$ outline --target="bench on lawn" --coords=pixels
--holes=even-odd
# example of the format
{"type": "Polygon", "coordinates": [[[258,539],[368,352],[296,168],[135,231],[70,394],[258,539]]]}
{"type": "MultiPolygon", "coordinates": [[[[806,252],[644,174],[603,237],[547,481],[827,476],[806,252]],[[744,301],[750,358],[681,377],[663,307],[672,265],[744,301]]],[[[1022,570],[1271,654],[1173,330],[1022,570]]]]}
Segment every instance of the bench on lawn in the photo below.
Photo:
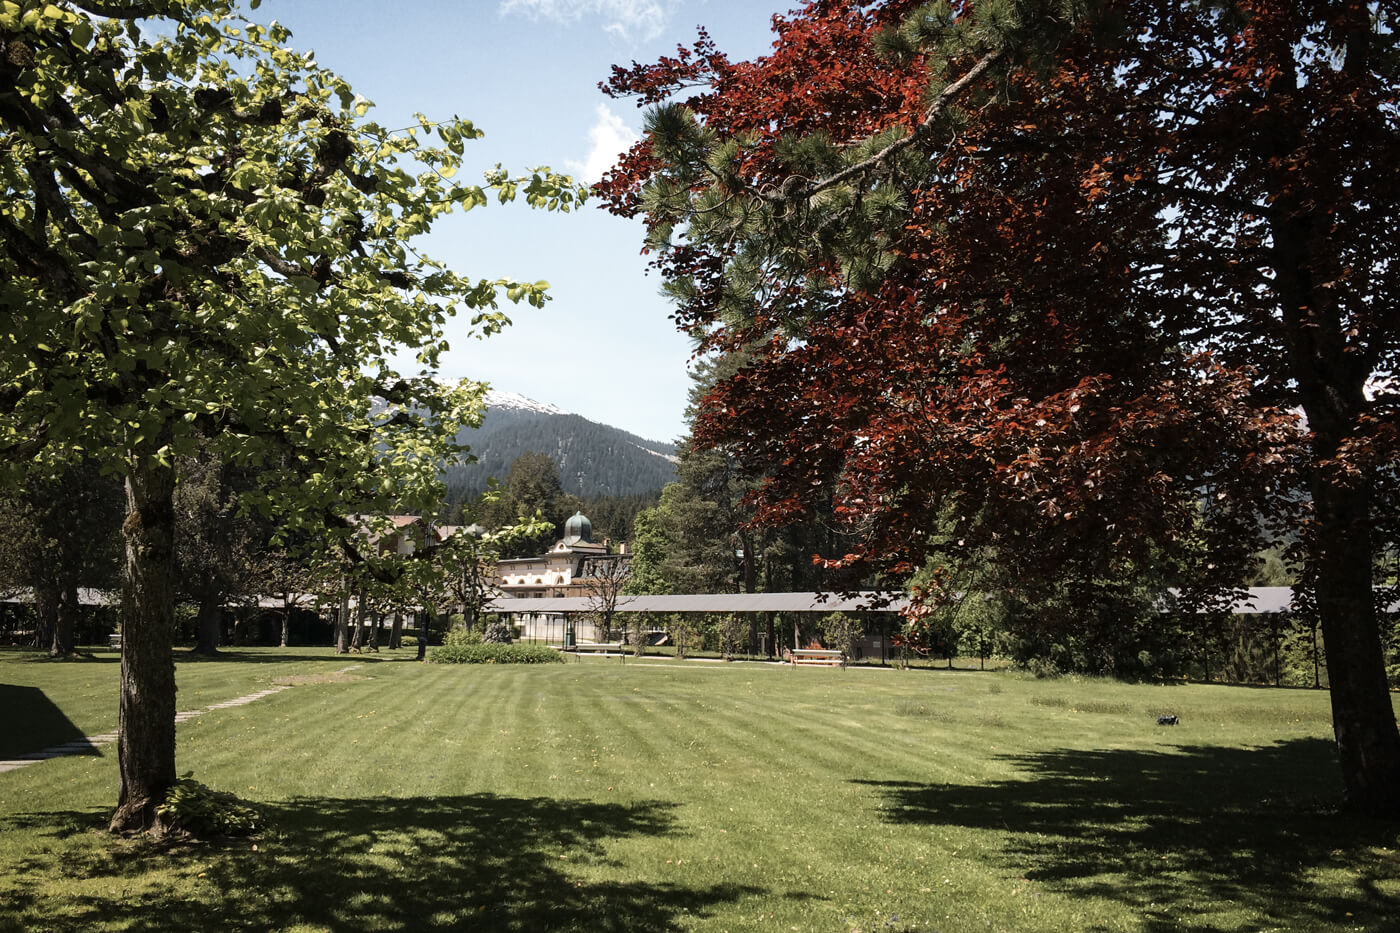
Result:
{"type": "Polygon", "coordinates": [[[120,650],[122,646],[122,635],[119,633],[109,634],[108,638],[109,648],[116,650],[120,650]]]}
{"type": "Polygon", "coordinates": [[[572,651],[577,655],[586,653],[591,654],[596,654],[606,657],[616,656],[625,660],[626,655],[625,646],[620,643],[590,643],[578,642],[570,648],[562,649],[568,651],[572,651]]]}
{"type": "Polygon", "coordinates": [[[825,649],[792,649],[789,653],[789,660],[794,666],[801,665],[836,666],[845,667],[846,659],[842,651],[825,649]]]}

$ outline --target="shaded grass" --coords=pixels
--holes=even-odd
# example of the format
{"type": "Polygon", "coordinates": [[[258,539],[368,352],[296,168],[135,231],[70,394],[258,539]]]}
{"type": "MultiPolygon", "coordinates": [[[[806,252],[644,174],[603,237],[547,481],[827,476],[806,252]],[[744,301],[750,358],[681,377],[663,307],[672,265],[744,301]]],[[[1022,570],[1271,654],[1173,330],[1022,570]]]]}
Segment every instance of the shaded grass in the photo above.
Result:
{"type": "Polygon", "coordinates": [[[497,668],[380,663],[353,672],[358,679],[305,683],[249,706],[213,712],[179,726],[180,768],[258,804],[272,827],[258,840],[161,852],[100,833],[116,792],[110,758],[64,758],[0,777],[0,929],[673,930],[946,930],[1385,929],[1400,912],[1397,826],[1354,821],[1333,812],[1337,780],[1325,694],[1202,686],[1154,687],[972,673],[790,670],[760,665],[623,664],[588,658],[565,666],[497,668]],[[1175,729],[1155,726],[1159,708],[1182,717],[1175,729]]]}

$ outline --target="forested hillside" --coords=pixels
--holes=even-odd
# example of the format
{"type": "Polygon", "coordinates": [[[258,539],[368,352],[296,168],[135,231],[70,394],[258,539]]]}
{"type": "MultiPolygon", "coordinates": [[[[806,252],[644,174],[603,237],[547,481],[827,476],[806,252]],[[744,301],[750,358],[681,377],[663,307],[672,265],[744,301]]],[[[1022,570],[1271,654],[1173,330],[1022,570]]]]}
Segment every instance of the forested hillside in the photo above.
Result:
{"type": "Polygon", "coordinates": [[[477,463],[447,469],[448,501],[457,502],[486,490],[488,476],[503,480],[512,462],[530,450],[548,455],[558,464],[562,490],[582,497],[623,496],[656,491],[675,478],[674,444],[648,440],[621,430],[515,396],[494,395],[488,396],[489,411],[481,428],[464,430],[459,437],[470,446],[477,463]]]}

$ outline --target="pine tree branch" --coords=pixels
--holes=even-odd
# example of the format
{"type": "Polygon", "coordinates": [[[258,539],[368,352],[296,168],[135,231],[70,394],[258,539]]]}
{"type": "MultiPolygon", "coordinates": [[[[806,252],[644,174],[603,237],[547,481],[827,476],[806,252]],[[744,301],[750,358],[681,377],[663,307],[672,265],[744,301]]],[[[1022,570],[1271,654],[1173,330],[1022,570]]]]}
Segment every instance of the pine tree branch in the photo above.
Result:
{"type": "Polygon", "coordinates": [[[782,204],[799,197],[810,197],[824,190],[840,184],[853,177],[867,173],[886,163],[892,156],[925,138],[931,132],[934,122],[949,104],[1004,56],[1005,50],[997,49],[987,53],[962,77],[945,87],[926,111],[924,118],[914,132],[892,143],[874,155],[831,175],[806,185],[797,182],[798,176],[793,176],[775,191],[764,192],[760,196],[769,203],[782,204]]]}

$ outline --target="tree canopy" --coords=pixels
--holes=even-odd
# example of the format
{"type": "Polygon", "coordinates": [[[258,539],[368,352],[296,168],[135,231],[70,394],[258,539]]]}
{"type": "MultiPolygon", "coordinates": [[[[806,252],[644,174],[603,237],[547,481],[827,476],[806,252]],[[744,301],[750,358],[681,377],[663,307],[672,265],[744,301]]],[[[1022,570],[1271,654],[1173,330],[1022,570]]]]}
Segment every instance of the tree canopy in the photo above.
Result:
{"type": "Polygon", "coordinates": [[[731,62],[706,36],[656,63],[615,69],[606,89],[650,106],[645,135],[600,186],[612,211],[646,218],[647,246],[676,301],[678,321],[708,348],[749,358],[707,398],[696,438],[731,451],[764,481],[752,495],[758,523],[787,524],[828,506],[855,543],[838,563],[913,573],[935,552],[995,557],[1007,581],[1024,591],[1073,585],[1084,602],[1126,565],[1156,561],[1194,606],[1224,605],[1273,524],[1299,531],[1327,645],[1337,738],[1349,802],[1372,813],[1396,811],[1400,747],[1385,681],[1371,582],[1377,556],[1394,536],[1398,319],[1390,228],[1396,215],[1400,125],[1394,3],[1277,3],[1260,0],[1198,4],[1000,0],[859,3],[821,0],[776,20],[774,52],[751,62],[731,62]]]}
{"type": "Polygon", "coordinates": [[[113,829],[145,827],[174,778],[174,688],[170,641],[174,463],[206,438],[215,457],[265,471],[251,505],[278,512],[288,529],[353,512],[420,508],[439,493],[439,469],[460,426],[480,422],[482,386],[469,382],[449,386],[433,378],[449,314],[468,308],[467,325],[480,337],[506,325],[497,295],[540,304],[546,284],[465,277],[422,254],[413,243],[446,213],[522,196],[533,206],[568,209],[580,195],[567,181],[542,171],[518,179],[497,168],[481,184],[453,181],[476,127],[459,119],[388,128],[369,118],[371,103],[305,53],[292,50],[286,28],[249,22],[231,0],[7,2],[0,7],[0,296],[6,319],[0,354],[0,452],[8,463],[83,452],[125,476],[128,504],[120,742],[122,789],[113,829]],[[404,350],[415,352],[419,373],[400,374],[389,360],[404,350]]]}

